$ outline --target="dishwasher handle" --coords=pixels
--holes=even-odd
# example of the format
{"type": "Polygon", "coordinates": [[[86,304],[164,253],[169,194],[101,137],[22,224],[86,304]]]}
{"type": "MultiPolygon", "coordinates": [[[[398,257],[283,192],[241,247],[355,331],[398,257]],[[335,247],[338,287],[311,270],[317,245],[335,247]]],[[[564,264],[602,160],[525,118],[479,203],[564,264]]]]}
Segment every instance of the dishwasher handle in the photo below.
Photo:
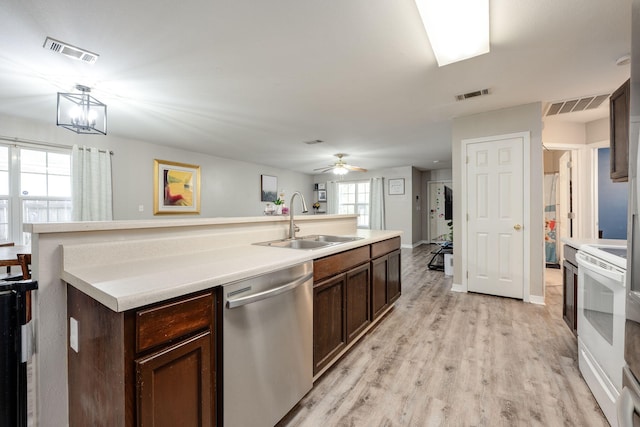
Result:
{"type": "Polygon", "coordinates": [[[312,272],[293,281],[267,290],[243,297],[228,300],[225,306],[229,309],[232,309],[263,300],[274,297],[292,290],[296,288],[309,280],[311,280],[313,276],[313,272],[312,272]]]}

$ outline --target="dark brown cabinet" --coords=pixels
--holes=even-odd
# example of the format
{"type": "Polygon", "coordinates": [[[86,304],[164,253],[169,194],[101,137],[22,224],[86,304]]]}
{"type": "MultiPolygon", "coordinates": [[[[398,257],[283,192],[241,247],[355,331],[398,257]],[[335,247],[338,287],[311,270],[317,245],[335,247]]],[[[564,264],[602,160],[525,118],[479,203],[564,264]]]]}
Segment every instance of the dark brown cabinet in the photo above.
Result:
{"type": "Polygon", "coordinates": [[[381,315],[388,307],[400,297],[401,293],[401,289],[400,238],[395,238],[376,243],[372,245],[372,259],[371,263],[372,279],[371,287],[372,291],[372,311],[374,319],[381,315]]]}
{"type": "Polygon", "coordinates": [[[198,335],[136,360],[137,408],[141,426],[173,426],[177,425],[212,426],[212,395],[211,332],[207,331],[198,335]]]}
{"type": "Polygon", "coordinates": [[[346,275],[342,274],[314,285],[313,296],[314,313],[313,328],[313,370],[314,374],[328,364],[347,345],[345,301],[346,295],[346,275]]]}
{"type": "Polygon", "coordinates": [[[114,312],[73,287],[67,286],[68,316],[78,323],[78,351],[69,348],[69,426],[103,425],[140,426],[171,426],[178,425],[211,426],[216,424],[216,338],[215,327],[216,297],[212,291],[183,297],[126,312],[114,312]]]}
{"type": "Polygon", "coordinates": [[[315,376],[331,365],[359,339],[371,327],[376,319],[400,297],[401,290],[400,271],[400,238],[394,238],[314,260],[314,310],[313,333],[313,371],[315,376]]]}
{"type": "Polygon", "coordinates": [[[610,98],[610,176],[613,182],[628,182],[629,150],[630,91],[630,80],[627,80],[624,84],[613,93],[610,98]]]}
{"type": "Polygon", "coordinates": [[[388,255],[387,288],[388,303],[391,304],[397,300],[401,295],[401,259],[400,250],[396,250],[388,255]]]}
{"type": "Polygon", "coordinates": [[[372,282],[371,286],[372,290],[372,309],[373,317],[376,318],[388,307],[387,286],[388,257],[384,256],[376,259],[371,262],[372,282]]]}
{"type": "Polygon", "coordinates": [[[563,319],[575,335],[577,335],[577,299],[578,277],[578,269],[575,257],[577,250],[571,246],[565,245],[564,250],[563,275],[563,319]]]}
{"type": "Polygon", "coordinates": [[[369,296],[370,292],[370,269],[368,263],[357,268],[353,269],[346,273],[346,326],[347,344],[354,339],[363,331],[364,331],[371,322],[370,305],[370,300],[369,296]]]}
{"type": "Polygon", "coordinates": [[[371,322],[369,292],[370,275],[369,270],[369,245],[351,250],[314,261],[314,310],[313,333],[313,370],[315,374],[332,362],[340,352],[360,334],[371,322]]]}

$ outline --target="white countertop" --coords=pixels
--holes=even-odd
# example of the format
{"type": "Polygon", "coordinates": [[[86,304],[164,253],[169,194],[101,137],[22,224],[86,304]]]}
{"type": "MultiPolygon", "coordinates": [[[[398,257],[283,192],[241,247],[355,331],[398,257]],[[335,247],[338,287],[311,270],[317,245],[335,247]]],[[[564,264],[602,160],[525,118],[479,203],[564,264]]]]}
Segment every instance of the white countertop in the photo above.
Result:
{"type": "MultiPolygon", "coordinates": [[[[364,239],[312,250],[289,249],[246,244],[179,255],[165,256],[159,255],[130,262],[106,262],[102,264],[87,265],[79,263],[64,266],[60,278],[116,312],[120,312],[191,293],[287,267],[292,265],[401,235],[401,231],[369,230],[358,230],[356,234],[364,239]]],[[[82,250],[84,245],[64,245],[63,250],[82,250]]]]}
{"type": "Polygon", "coordinates": [[[579,249],[583,245],[589,244],[593,245],[594,244],[616,246],[626,246],[627,243],[626,240],[612,239],[587,239],[575,238],[563,237],[560,241],[574,248],[579,249]]]}

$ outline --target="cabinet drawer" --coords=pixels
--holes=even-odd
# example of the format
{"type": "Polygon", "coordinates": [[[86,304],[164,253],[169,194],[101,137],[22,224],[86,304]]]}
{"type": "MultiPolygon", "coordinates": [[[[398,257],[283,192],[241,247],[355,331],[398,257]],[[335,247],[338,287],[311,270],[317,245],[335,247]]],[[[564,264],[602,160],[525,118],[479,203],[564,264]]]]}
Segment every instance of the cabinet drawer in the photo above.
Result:
{"type": "Polygon", "coordinates": [[[141,310],[136,312],[136,352],[139,353],[161,344],[171,341],[194,332],[205,329],[209,329],[213,322],[213,299],[211,293],[206,293],[141,310]]]}
{"type": "Polygon", "coordinates": [[[572,265],[577,266],[576,256],[577,250],[577,249],[573,247],[568,245],[564,245],[564,256],[565,260],[571,263],[572,265]]]}
{"type": "Polygon", "coordinates": [[[325,257],[314,261],[314,282],[334,275],[345,271],[363,263],[369,261],[369,245],[361,247],[325,257]]]}
{"type": "Polygon", "coordinates": [[[375,243],[371,245],[371,257],[372,259],[386,254],[400,248],[400,237],[396,237],[394,238],[375,243]]]}

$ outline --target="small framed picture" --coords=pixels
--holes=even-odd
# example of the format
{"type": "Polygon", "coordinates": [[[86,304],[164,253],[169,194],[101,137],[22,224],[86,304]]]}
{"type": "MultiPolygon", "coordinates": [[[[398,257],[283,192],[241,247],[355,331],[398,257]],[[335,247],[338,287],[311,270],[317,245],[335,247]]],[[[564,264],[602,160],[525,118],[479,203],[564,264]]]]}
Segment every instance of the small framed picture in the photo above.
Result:
{"type": "Polygon", "coordinates": [[[326,190],[326,183],[319,183],[317,184],[318,186],[318,190],[326,190]]]}
{"type": "Polygon", "coordinates": [[[273,176],[265,175],[261,175],[261,202],[275,202],[278,197],[277,192],[277,177],[273,176]]]}
{"type": "Polygon", "coordinates": [[[318,190],[318,201],[321,202],[326,202],[327,200],[327,195],[326,190],[318,190]]]}
{"type": "Polygon", "coordinates": [[[404,182],[404,178],[400,178],[398,179],[389,179],[389,195],[403,195],[405,192],[404,182]]]}
{"type": "Polygon", "coordinates": [[[200,166],[155,159],[154,162],[154,215],[165,214],[200,214],[200,166]]]}

